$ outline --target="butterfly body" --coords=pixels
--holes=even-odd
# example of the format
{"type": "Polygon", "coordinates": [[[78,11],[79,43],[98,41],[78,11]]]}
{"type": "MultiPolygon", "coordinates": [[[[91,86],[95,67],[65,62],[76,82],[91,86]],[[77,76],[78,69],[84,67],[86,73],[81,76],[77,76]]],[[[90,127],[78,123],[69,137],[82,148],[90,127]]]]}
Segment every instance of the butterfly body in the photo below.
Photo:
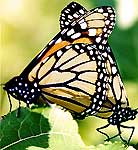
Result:
{"type": "Polygon", "coordinates": [[[134,120],[136,117],[137,111],[135,110],[133,110],[129,107],[123,108],[119,106],[121,105],[117,105],[113,108],[114,112],[108,119],[109,124],[115,125],[119,125],[120,123],[125,122],[129,120],[134,120]]]}
{"type": "Polygon", "coordinates": [[[38,85],[37,82],[29,82],[29,81],[24,79],[20,76],[16,76],[18,77],[15,77],[5,84],[4,91],[5,89],[8,93],[8,94],[12,95],[15,99],[24,101],[24,102],[28,104],[33,104],[31,103],[37,104],[37,100],[41,93],[41,90],[38,85]]]}

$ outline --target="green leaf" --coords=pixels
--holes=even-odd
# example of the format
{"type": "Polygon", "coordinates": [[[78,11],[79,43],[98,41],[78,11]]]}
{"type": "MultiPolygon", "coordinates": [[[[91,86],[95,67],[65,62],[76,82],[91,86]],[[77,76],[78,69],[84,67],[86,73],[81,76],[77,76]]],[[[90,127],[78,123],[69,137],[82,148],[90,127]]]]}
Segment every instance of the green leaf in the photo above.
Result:
{"type": "Polygon", "coordinates": [[[53,150],[65,150],[69,149],[74,150],[79,150],[84,149],[85,145],[82,140],[79,134],[78,133],[78,126],[76,121],[74,120],[73,119],[71,114],[67,111],[66,112],[56,107],[53,110],[52,108],[49,114],[49,121],[51,125],[51,129],[49,137],[49,148],[53,150]]]}
{"type": "Polygon", "coordinates": [[[39,108],[32,109],[32,111],[28,111],[30,110],[26,108],[21,108],[21,114],[19,118],[16,117],[17,111],[17,110],[12,112],[6,116],[5,116],[3,120],[1,120],[1,129],[0,133],[1,137],[1,141],[0,145],[2,150],[22,150],[29,149],[27,150],[34,149],[41,149],[39,150],[46,148],[50,149],[55,150],[59,149],[62,150],[70,148],[76,150],[80,150],[80,148],[85,146],[85,145],[81,139],[80,135],[78,133],[78,127],[76,121],[74,120],[69,112],[66,112],[56,107],[51,109],[45,108],[41,109],[39,108]]]}
{"type": "MultiPolygon", "coordinates": [[[[21,114],[19,118],[16,117],[16,115],[17,111],[14,111],[9,114],[3,119],[1,121],[1,129],[0,133],[1,139],[0,146],[1,144],[1,150],[55,150],[102,150],[100,149],[107,150],[111,150],[109,149],[116,150],[135,150],[131,147],[126,148],[122,143],[117,142],[113,143],[109,142],[105,142],[105,144],[101,144],[97,146],[86,146],[82,140],[81,137],[78,132],[78,127],[77,122],[73,119],[71,114],[67,111],[62,110],[57,107],[53,107],[52,109],[46,108],[35,108],[30,111],[29,109],[25,108],[21,108],[21,114]]],[[[92,136],[96,136],[94,135],[92,134],[92,136]]]]}
{"type": "Polygon", "coordinates": [[[48,133],[50,129],[50,126],[47,118],[46,118],[42,115],[39,113],[35,113],[37,112],[30,111],[26,108],[21,108],[21,114],[19,118],[16,117],[17,111],[17,110],[10,113],[6,116],[5,116],[3,120],[2,119],[0,124],[1,128],[0,133],[1,138],[0,145],[1,150],[24,150],[29,146],[33,145],[34,146],[43,147],[45,148],[49,146],[48,143],[48,133]]]}

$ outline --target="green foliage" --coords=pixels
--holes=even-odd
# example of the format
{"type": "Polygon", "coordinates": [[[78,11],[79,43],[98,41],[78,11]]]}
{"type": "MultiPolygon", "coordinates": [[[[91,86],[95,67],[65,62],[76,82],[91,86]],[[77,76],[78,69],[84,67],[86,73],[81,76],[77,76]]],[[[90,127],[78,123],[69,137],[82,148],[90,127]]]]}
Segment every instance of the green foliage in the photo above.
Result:
{"type": "MultiPolygon", "coordinates": [[[[31,111],[26,108],[21,108],[21,114],[19,118],[16,117],[17,111],[17,110],[10,113],[1,120],[1,132],[0,130],[1,140],[0,144],[1,146],[1,150],[55,150],[106,150],[110,149],[114,150],[118,149],[120,150],[124,150],[127,148],[121,143],[117,142],[113,143],[109,142],[105,142],[105,144],[101,144],[97,146],[86,146],[82,140],[78,132],[78,126],[75,120],[74,120],[69,112],[65,112],[62,110],[56,107],[55,107],[51,109],[47,108],[35,108],[31,110],[31,111]]],[[[135,150],[131,147],[127,149],[131,148],[133,150],[135,150]]]]}
{"type": "Polygon", "coordinates": [[[27,147],[31,145],[43,147],[45,148],[48,147],[48,133],[50,129],[50,126],[47,118],[46,118],[39,113],[29,111],[28,109],[22,108],[21,110],[21,114],[19,118],[16,117],[17,111],[14,111],[10,113],[1,120],[1,125],[0,123],[1,128],[0,132],[1,138],[1,144],[0,142],[1,149],[10,150],[8,149],[15,150],[23,150],[27,147]]]}

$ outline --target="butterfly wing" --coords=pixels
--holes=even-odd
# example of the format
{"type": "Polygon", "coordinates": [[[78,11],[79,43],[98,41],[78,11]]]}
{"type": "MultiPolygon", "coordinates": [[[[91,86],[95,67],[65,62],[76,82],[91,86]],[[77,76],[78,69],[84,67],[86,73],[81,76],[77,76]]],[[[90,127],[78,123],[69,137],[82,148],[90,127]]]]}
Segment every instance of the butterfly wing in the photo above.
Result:
{"type": "Polygon", "coordinates": [[[73,2],[70,4],[65,8],[63,10],[60,18],[60,22],[62,31],[57,34],[48,44],[31,62],[24,70],[21,74],[22,77],[27,78],[28,78],[28,74],[32,71],[32,69],[40,64],[41,60],[49,56],[56,51],[68,45],[78,43],[97,44],[97,48],[103,48],[103,45],[106,44],[106,40],[108,36],[111,32],[114,26],[115,18],[114,10],[110,7],[98,7],[90,11],[86,12],[86,9],[79,5],[78,3],[73,2]],[[67,20],[63,19],[63,15],[62,14],[65,14],[64,18],[69,19],[67,20]],[[70,23],[71,24],[66,25],[66,21],[70,23]],[[68,13],[66,12],[70,12],[70,16],[68,13]],[[82,14],[85,13],[87,14],[82,14]],[[100,44],[101,43],[102,43],[104,44],[100,44]]]}
{"type": "MultiPolygon", "coordinates": [[[[121,79],[121,76],[119,72],[115,58],[109,44],[107,42],[107,37],[110,35],[115,23],[115,14],[114,10],[110,7],[105,6],[96,8],[90,11],[88,11],[83,7],[76,3],[71,3],[65,8],[63,10],[60,18],[62,23],[61,25],[61,29],[71,28],[73,25],[75,30],[76,27],[75,34],[75,35],[70,35],[74,38],[76,34],[78,41],[83,41],[84,38],[80,38],[89,36],[88,37],[93,44],[96,44],[97,47],[101,53],[106,62],[108,73],[110,77],[107,93],[107,101],[105,101],[103,106],[99,113],[97,115],[101,116],[102,117],[106,117],[106,118],[111,115],[112,109],[116,104],[116,103],[120,103],[121,106],[124,107],[128,106],[128,100],[123,83],[121,79]],[[81,32],[81,36],[78,38],[77,36],[79,36],[79,32],[81,32]],[[65,17],[67,22],[68,19],[68,23],[66,23],[65,23],[65,17]],[[72,11],[74,7],[75,7],[74,11],[72,11]],[[79,31],[77,34],[77,30],[79,31]]],[[[69,38],[65,36],[66,39],[70,39],[69,38]]]]}
{"type": "Polygon", "coordinates": [[[107,99],[103,104],[103,108],[102,106],[100,110],[96,116],[103,118],[108,118],[113,112],[113,107],[117,105],[118,105],[123,108],[129,106],[128,98],[126,92],[124,85],[122,81],[118,66],[117,65],[116,61],[111,48],[109,44],[107,43],[105,48],[105,52],[103,54],[102,52],[102,57],[105,59],[107,71],[109,76],[109,81],[107,85],[107,99]]]}
{"type": "MultiPolygon", "coordinates": [[[[61,27],[62,31],[55,36],[55,37],[36,57],[23,72],[21,75],[25,76],[26,75],[29,80],[29,81],[33,81],[36,77],[38,73],[38,69],[41,68],[42,62],[44,62],[55,53],[60,53],[60,49],[66,47],[71,44],[83,43],[92,44],[94,47],[95,45],[104,57],[104,51],[100,50],[100,46],[102,50],[106,44],[108,36],[110,35],[115,23],[115,17],[114,10],[110,7],[99,7],[94,9],[90,11],[86,11],[82,6],[75,4],[77,3],[73,3],[69,5],[62,11],[62,12],[60,20],[61,20],[61,27]],[[64,18],[68,19],[68,23],[66,23],[64,18]],[[75,7],[75,9],[72,8],[75,7]]],[[[114,59],[115,60],[112,54],[112,52],[107,52],[108,57],[106,57],[107,61],[106,62],[107,66],[111,66],[107,69],[111,70],[115,70],[114,69],[112,69],[117,67],[112,67],[111,62],[111,58],[115,63],[114,59]]],[[[108,89],[108,97],[113,97],[109,99],[117,99],[113,96],[115,96],[112,91],[113,87],[111,83],[110,82],[108,89]]],[[[51,64],[47,66],[47,70],[40,69],[42,73],[46,76],[48,71],[54,64],[48,63],[51,64]]],[[[119,86],[121,82],[120,82],[119,78],[114,78],[115,83],[117,82],[119,86]]],[[[48,61],[49,62],[50,60],[56,63],[56,60],[53,58],[48,61]]],[[[112,74],[109,73],[111,79],[112,81],[112,74]]],[[[106,51],[110,48],[107,47],[105,51],[106,51]]]]}
{"type": "Polygon", "coordinates": [[[73,2],[73,3],[70,4],[62,10],[60,20],[60,26],[62,30],[61,35],[62,33],[63,39],[70,41],[72,41],[76,39],[82,40],[82,36],[84,38],[88,38],[91,42],[92,44],[96,44],[98,49],[102,49],[105,43],[106,44],[107,43],[107,39],[108,37],[111,33],[115,24],[115,13],[113,8],[109,6],[106,6],[98,7],[89,11],[88,11],[83,7],[78,4],[73,2]]]}
{"type": "Polygon", "coordinates": [[[40,64],[35,68],[31,71],[28,77],[30,81],[36,80],[40,86],[42,90],[42,98],[43,98],[51,103],[55,103],[65,108],[70,110],[74,113],[85,116],[90,113],[95,113],[99,110],[102,103],[105,99],[106,93],[106,85],[108,80],[108,76],[106,74],[106,70],[103,58],[99,55],[97,49],[91,45],[87,44],[73,44],[63,48],[47,57],[41,60],[40,64]]]}
{"type": "Polygon", "coordinates": [[[64,8],[61,12],[60,21],[60,27],[61,31],[69,27],[70,24],[81,16],[83,16],[87,11],[84,7],[79,4],[75,2],[72,2],[64,8]]]}

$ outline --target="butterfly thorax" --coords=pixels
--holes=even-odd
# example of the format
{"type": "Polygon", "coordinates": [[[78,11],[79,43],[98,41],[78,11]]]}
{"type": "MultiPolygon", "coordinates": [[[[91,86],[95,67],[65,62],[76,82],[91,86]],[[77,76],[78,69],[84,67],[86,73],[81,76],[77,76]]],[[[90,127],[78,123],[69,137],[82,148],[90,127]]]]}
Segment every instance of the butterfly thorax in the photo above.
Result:
{"type": "Polygon", "coordinates": [[[35,82],[31,82],[19,76],[13,78],[5,84],[4,90],[6,90],[8,94],[9,94],[16,99],[19,100],[23,101],[28,104],[35,103],[33,104],[37,103],[37,98],[40,96],[41,92],[41,91],[37,83],[35,82]]]}
{"type": "Polygon", "coordinates": [[[116,125],[117,125],[123,122],[130,120],[134,120],[135,119],[138,112],[136,111],[138,110],[133,110],[129,107],[123,108],[118,105],[116,105],[113,109],[113,113],[108,119],[109,124],[116,125]]]}

